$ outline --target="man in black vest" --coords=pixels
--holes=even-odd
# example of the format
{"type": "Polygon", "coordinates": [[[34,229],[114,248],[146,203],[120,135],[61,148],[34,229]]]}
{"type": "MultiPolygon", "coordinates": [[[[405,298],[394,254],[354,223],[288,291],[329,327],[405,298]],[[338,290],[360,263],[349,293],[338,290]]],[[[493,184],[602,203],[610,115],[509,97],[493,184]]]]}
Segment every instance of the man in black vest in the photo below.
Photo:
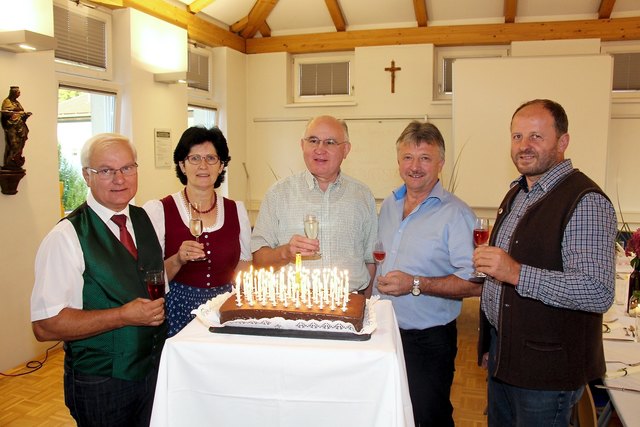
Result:
{"type": "Polygon", "coordinates": [[[489,246],[476,248],[473,260],[478,270],[487,274],[481,298],[481,321],[479,363],[489,368],[488,399],[488,426],[568,426],[573,405],[580,399],[587,382],[603,376],[605,369],[602,341],[602,314],[611,306],[614,296],[616,214],[610,201],[598,186],[563,158],[569,142],[567,115],[562,106],[555,102],[544,99],[527,102],[516,110],[511,121],[511,157],[522,177],[516,180],[500,206],[489,246]]]}
{"type": "Polygon", "coordinates": [[[83,175],[90,189],[86,202],[58,223],[44,239],[37,253],[35,265],[35,281],[31,302],[32,330],[39,341],[63,340],[65,344],[65,367],[64,378],[65,402],[79,426],[149,426],[159,359],[166,335],[164,298],[151,300],[145,285],[145,271],[163,269],[162,251],[153,227],[144,210],[128,204],[137,192],[137,168],[135,148],[125,136],[114,134],[100,134],[88,140],[81,151],[83,175]]]}

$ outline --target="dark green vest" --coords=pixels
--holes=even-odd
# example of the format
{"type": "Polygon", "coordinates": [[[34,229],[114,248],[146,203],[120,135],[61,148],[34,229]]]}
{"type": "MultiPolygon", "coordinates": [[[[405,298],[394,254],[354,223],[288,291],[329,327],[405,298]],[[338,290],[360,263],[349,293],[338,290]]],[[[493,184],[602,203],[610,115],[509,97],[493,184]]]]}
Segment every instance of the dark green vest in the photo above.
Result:
{"type": "MultiPolygon", "coordinates": [[[[119,307],[137,298],[149,298],[144,281],[145,271],[163,268],[162,250],[150,220],[142,208],[130,206],[129,213],[136,236],[138,255],[137,262],[94,211],[84,203],[67,217],[76,230],[82,250],[85,264],[83,294],[83,310],[97,310],[119,307]]],[[[128,380],[138,380],[143,379],[160,356],[166,335],[166,323],[158,327],[140,326],[127,326],[99,334],[89,338],[66,342],[66,362],[72,369],[85,374],[105,376],[128,380]]]]}

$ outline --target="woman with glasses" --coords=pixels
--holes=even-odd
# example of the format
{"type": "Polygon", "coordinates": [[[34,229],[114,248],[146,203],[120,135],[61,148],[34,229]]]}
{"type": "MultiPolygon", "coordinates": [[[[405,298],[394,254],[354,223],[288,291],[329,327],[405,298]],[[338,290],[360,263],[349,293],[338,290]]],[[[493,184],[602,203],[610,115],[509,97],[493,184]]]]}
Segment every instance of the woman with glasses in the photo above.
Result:
{"type": "Polygon", "coordinates": [[[168,337],[173,336],[193,319],[192,310],[217,295],[231,290],[231,283],[237,271],[248,267],[251,261],[250,242],[250,224],[247,212],[242,202],[230,200],[216,193],[215,189],[223,183],[230,157],[228,145],[222,132],[216,127],[209,129],[198,126],[189,128],[182,135],[174,151],[173,158],[178,179],[185,185],[184,189],[161,200],[148,201],[144,206],[153,223],[164,251],[165,269],[169,282],[170,290],[166,297],[166,314],[169,328],[168,337]],[[191,219],[200,218],[202,230],[197,233],[198,239],[194,238],[189,226],[191,219]]]}

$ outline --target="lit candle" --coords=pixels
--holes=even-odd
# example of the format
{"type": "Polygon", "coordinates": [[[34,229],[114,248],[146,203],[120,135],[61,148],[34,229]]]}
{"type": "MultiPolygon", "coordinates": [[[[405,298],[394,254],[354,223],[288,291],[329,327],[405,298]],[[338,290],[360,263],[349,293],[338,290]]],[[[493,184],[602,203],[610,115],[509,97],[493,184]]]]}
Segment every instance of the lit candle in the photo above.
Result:
{"type": "Polygon", "coordinates": [[[299,285],[300,284],[301,276],[300,277],[301,271],[301,261],[302,263],[301,253],[296,253],[295,258],[295,262],[296,280],[296,284],[299,285]]]}
{"type": "Polygon", "coordinates": [[[237,306],[242,306],[240,289],[242,284],[241,276],[241,272],[238,272],[236,279],[235,285],[236,297],[236,302],[237,306]]]}

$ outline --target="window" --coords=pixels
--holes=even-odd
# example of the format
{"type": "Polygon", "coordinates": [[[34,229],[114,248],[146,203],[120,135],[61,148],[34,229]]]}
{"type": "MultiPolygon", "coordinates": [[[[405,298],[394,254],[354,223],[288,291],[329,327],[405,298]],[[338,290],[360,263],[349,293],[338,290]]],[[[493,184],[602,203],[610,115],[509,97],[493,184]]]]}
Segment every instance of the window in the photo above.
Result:
{"type": "Polygon", "coordinates": [[[209,73],[210,67],[209,60],[210,62],[210,56],[208,51],[204,49],[190,48],[188,52],[188,87],[194,89],[207,92],[210,92],[210,77],[209,73]]]}
{"type": "Polygon", "coordinates": [[[640,42],[636,41],[630,42],[606,42],[602,43],[601,53],[610,54],[613,58],[613,70],[612,93],[613,99],[622,102],[626,99],[637,101],[640,96],[640,42]]]}
{"type": "Polygon", "coordinates": [[[210,128],[217,125],[217,109],[198,106],[192,105],[188,105],[188,127],[196,126],[199,125],[207,127],[205,128],[210,128]]]}
{"type": "Polygon", "coordinates": [[[464,47],[444,47],[435,49],[436,58],[434,62],[436,69],[434,75],[434,100],[451,100],[453,93],[453,76],[452,71],[455,60],[459,58],[476,58],[499,57],[507,57],[509,52],[507,46],[479,46],[474,48],[464,47]]]}
{"type": "Polygon", "coordinates": [[[57,129],[59,160],[59,172],[60,180],[63,184],[63,207],[66,212],[71,211],[86,199],[87,188],[83,178],[80,155],[81,149],[85,141],[95,134],[105,132],[115,132],[115,94],[90,91],[80,88],[60,86],[58,93],[58,120],[57,129]]]}
{"type": "Polygon", "coordinates": [[[111,32],[111,16],[107,13],[68,1],[64,2],[56,0],[54,7],[54,33],[57,43],[55,54],[58,71],[89,77],[105,79],[111,79],[110,65],[111,61],[110,42],[111,32]]]}
{"type": "Polygon", "coordinates": [[[353,94],[354,84],[352,80],[353,72],[353,55],[334,56],[322,56],[314,54],[296,56],[293,61],[294,71],[294,103],[353,101],[353,94]]]}
{"type": "Polygon", "coordinates": [[[640,52],[633,52],[629,53],[617,53],[612,55],[614,60],[613,81],[613,91],[640,91],[640,52]]]}

